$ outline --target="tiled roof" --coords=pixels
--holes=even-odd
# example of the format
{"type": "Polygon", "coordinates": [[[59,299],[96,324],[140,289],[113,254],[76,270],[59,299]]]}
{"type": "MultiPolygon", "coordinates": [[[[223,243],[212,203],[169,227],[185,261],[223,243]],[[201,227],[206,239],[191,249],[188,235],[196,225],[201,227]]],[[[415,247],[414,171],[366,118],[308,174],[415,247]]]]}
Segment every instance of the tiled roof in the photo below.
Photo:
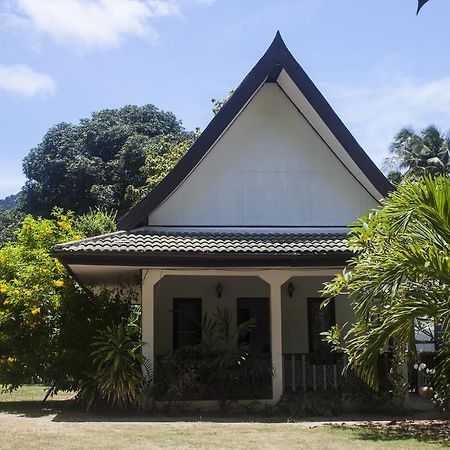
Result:
{"type": "Polygon", "coordinates": [[[54,249],[57,254],[150,254],[154,253],[227,254],[259,254],[286,255],[341,254],[351,252],[346,242],[346,234],[340,233],[275,233],[215,232],[158,231],[148,230],[144,228],[131,231],[121,231],[101,236],[59,245],[54,249]]]}

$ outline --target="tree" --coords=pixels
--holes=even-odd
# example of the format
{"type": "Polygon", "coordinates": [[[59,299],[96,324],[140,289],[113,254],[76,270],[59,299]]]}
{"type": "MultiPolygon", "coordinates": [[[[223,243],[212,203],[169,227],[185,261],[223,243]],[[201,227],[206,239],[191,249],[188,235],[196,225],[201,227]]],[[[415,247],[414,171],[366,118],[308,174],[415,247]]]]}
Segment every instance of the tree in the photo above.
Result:
{"type": "Polygon", "coordinates": [[[60,123],[49,130],[39,145],[33,149],[24,160],[23,167],[27,180],[22,192],[21,206],[24,212],[39,216],[49,217],[54,206],[82,214],[97,206],[122,212],[130,206],[130,202],[125,196],[128,186],[140,187],[145,185],[145,176],[140,169],[144,165],[146,157],[145,149],[154,137],[173,133],[188,136],[180,122],[172,113],[162,111],[152,105],[139,106],[128,106],[114,110],[103,110],[94,114],[89,118],[81,120],[79,124],[60,123]]]}
{"type": "Polygon", "coordinates": [[[386,159],[384,163],[385,167],[393,170],[388,177],[395,182],[395,181],[402,177],[410,178],[419,177],[427,174],[436,175],[446,175],[450,173],[450,138],[448,134],[443,134],[433,125],[423,129],[418,135],[411,129],[402,129],[396,136],[390,148],[392,156],[386,159]]]}
{"type": "Polygon", "coordinates": [[[127,200],[134,204],[141,200],[146,195],[167,175],[191,147],[199,133],[198,128],[195,133],[174,133],[165,135],[157,136],[149,140],[145,149],[145,161],[140,170],[141,174],[145,179],[145,184],[141,186],[130,185],[127,189],[126,196],[127,200]]]}
{"type": "Polygon", "coordinates": [[[91,344],[100,330],[104,330],[113,321],[119,322],[129,314],[130,306],[127,296],[122,292],[112,293],[102,292],[97,295],[84,291],[74,280],[60,262],[52,256],[52,249],[58,243],[81,239],[75,227],[72,213],[65,214],[60,210],[54,210],[50,219],[36,219],[30,216],[25,218],[17,234],[17,241],[6,244],[0,250],[0,384],[9,389],[13,389],[31,380],[39,380],[52,385],[52,392],[62,389],[78,390],[92,368],[91,344]]]}
{"type": "Polygon", "coordinates": [[[113,232],[117,230],[116,221],[117,213],[105,209],[100,207],[101,208],[91,209],[89,212],[74,219],[74,228],[86,237],[91,237],[113,232]]]}
{"type": "Polygon", "coordinates": [[[17,208],[9,209],[4,209],[0,207],[0,247],[7,242],[13,241],[20,225],[23,219],[23,215],[17,208]]]}
{"type": "Polygon", "coordinates": [[[220,100],[220,99],[213,98],[211,101],[213,104],[213,108],[212,110],[215,115],[219,112],[221,108],[225,105],[232,96],[234,94],[235,90],[230,90],[227,96],[224,98],[220,100]]]}
{"type": "MultiPolygon", "coordinates": [[[[326,285],[323,294],[329,298],[344,293],[352,299],[356,320],[350,327],[342,344],[349,357],[349,366],[355,369],[358,375],[373,388],[379,388],[379,355],[388,350],[393,354],[392,370],[396,371],[400,362],[414,359],[416,354],[415,329],[423,320],[441,324],[443,332],[441,358],[444,362],[437,366],[435,382],[443,395],[450,399],[450,388],[442,388],[450,383],[450,358],[449,354],[450,332],[450,180],[443,176],[435,178],[427,176],[419,180],[407,181],[399,185],[397,191],[391,193],[383,207],[358,220],[352,227],[349,244],[356,254],[350,261],[343,273],[326,285]]],[[[335,328],[329,336],[335,341],[339,340],[339,331],[335,328]]]]}
{"type": "Polygon", "coordinates": [[[6,209],[6,210],[15,208],[16,207],[19,195],[20,194],[14,194],[8,196],[3,199],[0,199],[0,208],[2,208],[6,209]]]}

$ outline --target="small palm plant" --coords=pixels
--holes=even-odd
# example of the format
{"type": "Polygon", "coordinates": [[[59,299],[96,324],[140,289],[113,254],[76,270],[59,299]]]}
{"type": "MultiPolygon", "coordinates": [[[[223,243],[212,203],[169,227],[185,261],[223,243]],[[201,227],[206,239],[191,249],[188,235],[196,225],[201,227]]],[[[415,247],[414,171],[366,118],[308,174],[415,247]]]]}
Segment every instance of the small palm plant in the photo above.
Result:
{"type": "Polygon", "coordinates": [[[215,313],[210,318],[206,313],[202,321],[202,341],[197,345],[185,347],[181,352],[195,357],[198,363],[199,378],[212,395],[218,400],[223,410],[228,401],[236,396],[236,391],[241,387],[251,385],[260,385],[266,382],[270,382],[273,372],[271,364],[267,361],[250,354],[249,344],[244,342],[243,338],[249,334],[256,326],[256,319],[251,319],[238,325],[232,332],[232,315],[226,307],[218,307],[215,313]]]}
{"type": "Polygon", "coordinates": [[[151,376],[151,369],[142,353],[142,345],[140,337],[140,328],[137,316],[132,322],[124,321],[118,325],[113,324],[104,331],[100,333],[98,338],[91,346],[95,349],[91,354],[95,371],[93,376],[99,397],[110,406],[125,409],[131,407],[140,407],[143,393],[150,382],[151,376]],[[142,367],[146,368],[144,373],[142,367]]]}

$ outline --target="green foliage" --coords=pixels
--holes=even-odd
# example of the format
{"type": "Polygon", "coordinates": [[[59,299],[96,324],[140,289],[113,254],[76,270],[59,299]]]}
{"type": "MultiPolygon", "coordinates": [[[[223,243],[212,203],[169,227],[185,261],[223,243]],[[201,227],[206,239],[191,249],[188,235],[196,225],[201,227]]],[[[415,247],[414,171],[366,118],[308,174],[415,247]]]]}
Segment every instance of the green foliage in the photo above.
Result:
{"type": "Polygon", "coordinates": [[[411,179],[429,174],[432,175],[445,175],[450,173],[450,156],[449,151],[450,139],[448,134],[443,134],[434,126],[429,126],[416,135],[412,129],[402,129],[396,136],[391,146],[390,151],[393,155],[386,159],[384,163],[385,167],[391,169],[388,177],[397,185],[402,177],[411,179]]]}
{"type": "Polygon", "coordinates": [[[111,293],[104,291],[96,295],[88,294],[77,285],[61,263],[52,256],[51,250],[58,243],[81,238],[74,227],[73,215],[55,209],[50,219],[36,219],[27,215],[18,231],[16,241],[4,245],[0,250],[0,382],[6,389],[13,389],[24,383],[35,380],[51,384],[53,393],[60,389],[77,390],[91,368],[90,353],[90,344],[97,333],[113,320],[118,321],[130,314],[129,296],[122,292],[111,293]]]}
{"type": "Polygon", "coordinates": [[[74,223],[74,228],[86,237],[90,237],[104,234],[116,231],[117,229],[116,221],[117,217],[117,212],[109,211],[106,208],[98,207],[82,215],[75,218],[74,223]]]}
{"type": "Polygon", "coordinates": [[[215,98],[214,97],[211,101],[213,104],[213,113],[216,115],[220,110],[228,101],[231,98],[235,91],[233,90],[231,90],[226,97],[220,100],[215,98]]]}
{"type": "Polygon", "coordinates": [[[91,354],[93,361],[93,379],[101,400],[112,407],[123,409],[131,407],[140,407],[143,399],[144,392],[149,386],[151,375],[150,370],[144,375],[142,367],[149,366],[142,353],[142,346],[139,319],[138,315],[132,321],[123,321],[118,325],[113,323],[100,333],[91,345],[94,350],[91,354]]]}
{"type": "Polygon", "coordinates": [[[146,185],[146,177],[141,171],[146,159],[146,148],[153,137],[169,134],[185,134],[184,129],[173,114],[160,110],[151,104],[140,107],[128,106],[114,110],[103,110],[93,114],[89,119],[82,119],[78,125],[62,123],[51,128],[37,147],[31,150],[29,154],[24,160],[23,167],[27,180],[22,192],[21,206],[25,212],[38,216],[49,217],[52,208],[56,206],[82,214],[97,206],[121,212],[132,204],[124,196],[129,186],[140,187],[146,185]]]}
{"type": "Polygon", "coordinates": [[[15,208],[11,209],[4,209],[0,207],[0,247],[4,244],[8,242],[15,240],[16,234],[18,230],[23,219],[23,214],[19,210],[15,208]]]}
{"type": "Polygon", "coordinates": [[[443,341],[441,356],[444,362],[436,367],[436,380],[449,380],[449,358],[448,345],[450,341],[449,321],[450,317],[450,180],[445,177],[434,178],[427,176],[420,180],[406,181],[398,186],[398,190],[390,194],[384,207],[362,218],[352,226],[349,243],[356,253],[343,273],[326,285],[323,294],[328,297],[344,294],[351,296],[357,321],[350,326],[344,340],[350,367],[354,368],[359,376],[374,388],[379,388],[379,354],[388,351],[392,353],[390,375],[400,390],[406,386],[400,379],[399,366],[402,362],[414,360],[416,351],[415,340],[415,327],[419,320],[427,320],[442,325],[443,341]]]}
{"type": "Polygon", "coordinates": [[[17,205],[19,194],[15,194],[7,196],[4,199],[0,199],[0,209],[2,209],[2,208],[7,210],[15,208],[17,205]]]}
{"type": "Polygon", "coordinates": [[[17,235],[17,242],[7,244],[0,249],[0,383],[15,387],[39,373],[47,372],[49,352],[55,341],[59,309],[61,302],[61,294],[71,282],[64,268],[49,252],[56,243],[78,238],[72,229],[71,217],[55,211],[52,219],[34,219],[30,216],[26,217],[17,235]]]}
{"type": "Polygon", "coordinates": [[[249,345],[241,340],[255,327],[255,320],[249,320],[239,325],[236,330],[232,331],[231,326],[231,315],[229,310],[219,306],[212,316],[205,315],[202,321],[202,340],[198,345],[190,346],[180,349],[176,355],[162,362],[163,368],[161,372],[170,376],[162,379],[156,370],[158,395],[163,396],[167,399],[188,400],[194,394],[219,401],[223,409],[228,401],[235,398],[240,389],[270,384],[272,373],[270,362],[249,354],[249,345]],[[182,368],[179,372],[178,365],[182,368]]]}
{"type": "Polygon", "coordinates": [[[291,417],[300,417],[313,416],[330,417],[338,415],[343,412],[343,400],[341,392],[334,390],[320,390],[316,391],[311,391],[291,393],[284,395],[277,406],[277,411],[282,414],[291,417]]]}
{"type": "Polygon", "coordinates": [[[145,179],[145,185],[139,186],[129,186],[126,193],[126,198],[133,204],[137,203],[149,192],[167,175],[190,148],[198,135],[199,131],[195,133],[174,133],[166,135],[157,136],[149,140],[145,149],[146,154],[144,163],[140,170],[142,175],[145,179]]]}

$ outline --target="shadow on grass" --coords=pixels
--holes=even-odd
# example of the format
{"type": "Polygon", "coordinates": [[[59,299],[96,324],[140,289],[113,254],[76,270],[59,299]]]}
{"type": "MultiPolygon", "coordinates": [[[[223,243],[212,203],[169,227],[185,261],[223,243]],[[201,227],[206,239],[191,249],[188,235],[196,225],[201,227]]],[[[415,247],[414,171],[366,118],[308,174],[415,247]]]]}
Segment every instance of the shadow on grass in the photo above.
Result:
{"type": "Polygon", "coordinates": [[[39,400],[34,400],[26,401],[20,400],[22,401],[4,401],[0,402],[0,413],[4,413],[33,418],[51,415],[68,414],[73,414],[79,411],[79,407],[75,401],[71,400],[48,400],[44,403],[39,400]]]}
{"type": "Polygon", "coordinates": [[[354,430],[358,439],[368,441],[401,441],[413,439],[419,442],[440,444],[446,447],[450,446],[450,421],[422,421],[418,423],[413,421],[395,422],[388,424],[374,424],[372,423],[364,424],[354,427],[342,426],[337,426],[333,428],[344,428],[354,430]]]}

